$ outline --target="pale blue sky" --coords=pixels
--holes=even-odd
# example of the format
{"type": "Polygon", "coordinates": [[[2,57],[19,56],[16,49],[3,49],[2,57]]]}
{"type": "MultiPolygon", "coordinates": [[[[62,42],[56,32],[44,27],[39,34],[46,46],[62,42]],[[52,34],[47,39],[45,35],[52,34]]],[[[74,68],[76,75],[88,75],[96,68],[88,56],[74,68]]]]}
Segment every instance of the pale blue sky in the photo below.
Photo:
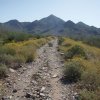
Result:
{"type": "Polygon", "coordinates": [[[69,20],[73,20],[71,21],[77,22],[81,21],[89,25],[93,25],[99,27],[100,27],[100,0],[0,0],[0,22],[5,22],[12,19],[16,19],[20,21],[33,21],[37,19],[38,20],[44,17],[46,17],[50,15],[50,14],[54,14],[54,15],[59,17],[66,21],[69,20]]]}

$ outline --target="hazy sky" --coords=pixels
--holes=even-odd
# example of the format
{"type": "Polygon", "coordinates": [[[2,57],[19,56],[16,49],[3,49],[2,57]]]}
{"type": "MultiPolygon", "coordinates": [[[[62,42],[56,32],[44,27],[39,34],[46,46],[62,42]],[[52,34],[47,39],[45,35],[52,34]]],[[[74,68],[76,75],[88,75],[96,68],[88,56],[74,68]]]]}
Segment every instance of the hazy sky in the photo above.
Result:
{"type": "Polygon", "coordinates": [[[53,14],[61,18],[66,21],[69,20],[73,20],[71,21],[77,22],[82,21],[87,24],[92,25],[99,27],[100,27],[100,0],[0,0],[0,22],[5,22],[12,19],[16,19],[20,21],[33,21],[37,19],[41,19],[41,18],[49,16],[51,14],[53,14]]]}

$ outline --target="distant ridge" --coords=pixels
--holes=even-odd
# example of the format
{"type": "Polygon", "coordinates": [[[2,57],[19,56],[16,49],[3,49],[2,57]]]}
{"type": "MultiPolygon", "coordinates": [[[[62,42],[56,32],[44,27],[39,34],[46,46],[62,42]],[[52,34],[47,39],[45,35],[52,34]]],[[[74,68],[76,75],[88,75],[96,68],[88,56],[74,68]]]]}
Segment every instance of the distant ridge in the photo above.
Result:
{"type": "Polygon", "coordinates": [[[43,18],[39,20],[36,20],[32,22],[20,22],[17,20],[16,19],[12,20],[9,21],[4,23],[0,23],[0,28],[3,27],[5,29],[12,31],[17,31],[29,33],[34,34],[47,34],[62,35],[71,35],[76,34],[95,35],[100,35],[100,28],[97,28],[93,26],[86,25],[85,23],[81,22],[75,23],[70,20],[69,20],[66,22],[58,17],[56,17],[56,16],[52,14],[47,17],[43,18]]]}

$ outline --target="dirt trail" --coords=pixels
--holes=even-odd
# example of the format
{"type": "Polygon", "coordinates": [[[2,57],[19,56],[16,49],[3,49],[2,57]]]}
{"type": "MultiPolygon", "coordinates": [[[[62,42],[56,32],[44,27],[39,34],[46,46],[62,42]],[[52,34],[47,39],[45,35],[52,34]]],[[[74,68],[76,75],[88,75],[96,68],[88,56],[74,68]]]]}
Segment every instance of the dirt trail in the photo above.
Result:
{"type": "Polygon", "coordinates": [[[62,70],[63,64],[61,62],[60,55],[58,51],[57,50],[58,45],[57,43],[57,39],[51,41],[51,45],[52,44],[54,45],[50,47],[48,44],[47,44],[39,49],[40,50],[37,50],[38,55],[34,62],[31,64],[25,65],[17,71],[14,72],[9,75],[9,78],[6,79],[6,83],[5,85],[7,86],[6,93],[7,93],[6,96],[2,97],[5,98],[2,100],[76,100],[73,97],[73,92],[71,88],[71,85],[66,85],[62,84],[60,80],[62,76],[62,70]]]}
{"type": "Polygon", "coordinates": [[[52,79],[51,77],[50,82],[52,89],[51,94],[51,98],[53,98],[53,100],[62,100],[62,93],[61,95],[62,90],[61,83],[60,85],[59,80],[61,76],[61,72],[60,67],[62,67],[61,63],[60,62],[59,55],[57,49],[58,43],[57,45],[57,40],[53,41],[52,40],[53,47],[52,48],[48,48],[48,56],[49,64],[51,71],[50,69],[51,73],[51,75],[52,79]]]}

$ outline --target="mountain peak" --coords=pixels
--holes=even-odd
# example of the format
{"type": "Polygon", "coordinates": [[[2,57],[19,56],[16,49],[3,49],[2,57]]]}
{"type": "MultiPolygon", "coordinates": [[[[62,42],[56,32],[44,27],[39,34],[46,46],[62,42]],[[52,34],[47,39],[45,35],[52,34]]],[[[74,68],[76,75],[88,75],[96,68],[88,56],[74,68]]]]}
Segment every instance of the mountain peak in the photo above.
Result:
{"type": "Polygon", "coordinates": [[[12,22],[16,23],[19,23],[19,21],[15,19],[11,20],[10,20],[7,22],[5,23],[14,23],[12,22]]]}
{"type": "Polygon", "coordinates": [[[61,24],[65,22],[61,19],[52,14],[50,15],[49,16],[44,18],[39,21],[42,23],[44,23],[49,25],[53,24],[51,25],[56,24],[61,24]]]}
{"type": "Polygon", "coordinates": [[[47,17],[56,17],[56,16],[52,14],[47,17]]]}
{"type": "Polygon", "coordinates": [[[88,27],[90,26],[86,24],[80,21],[81,22],[79,22],[76,24],[82,27],[88,27]]]}
{"type": "Polygon", "coordinates": [[[79,22],[76,24],[82,25],[86,25],[86,24],[80,21],[81,22],[79,22]]]}
{"type": "Polygon", "coordinates": [[[6,27],[10,29],[17,30],[17,29],[20,30],[22,29],[22,22],[21,24],[18,20],[14,19],[15,20],[11,20],[5,23],[4,23],[6,27]]]}
{"type": "Polygon", "coordinates": [[[73,21],[69,20],[65,23],[75,24],[73,21]]]}
{"type": "Polygon", "coordinates": [[[47,17],[43,19],[52,20],[62,20],[63,22],[63,20],[59,18],[52,14],[47,17]]]}
{"type": "Polygon", "coordinates": [[[70,27],[70,28],[75,26],[75,23],[73,21],[69,20],[63,25],[66,27],[70,27]]]}
{"type": "Polygon", "coordinates": [[[65,21],[56,16],[52,14],[47,17],[42,19],[45,20],[43,19],[55,21],[56,19],[56,21],[60,21],[64,22],[65,21]]]}

